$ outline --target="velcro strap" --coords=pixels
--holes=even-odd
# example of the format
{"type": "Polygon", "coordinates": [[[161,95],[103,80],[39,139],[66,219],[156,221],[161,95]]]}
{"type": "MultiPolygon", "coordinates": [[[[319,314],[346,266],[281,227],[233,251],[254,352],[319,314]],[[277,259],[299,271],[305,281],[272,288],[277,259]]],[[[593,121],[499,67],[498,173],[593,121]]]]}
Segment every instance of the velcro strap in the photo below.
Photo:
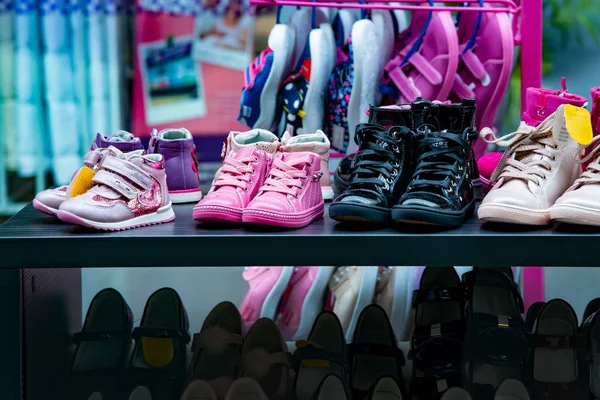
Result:
{"type": "Polygon", "coordinates": [[[136,189],[124,179],[113,173],[103,170],[101,170],[96,173],[92,179],[93,182],[105,185],[109,187],[125,197],[130,200],[136,197],[136,189]]]}
{"type": "Polygon", "coordinates": [[[101,158],[101,155],[99,151],[95,150],[90,150],[92,151],[88,151],[84,157],[84,164],[89,167],[93,167],[100,162],[101,158]]]}
{"type": "Polygon", "coordinates": [[[164,329],[158,328],[154,328],[136,327],[132,333],[132,337],[136,340],[143,338],[162,338],[179,339],[183,339],[185,343],[189,343],[190,339],[190,333],[185,329],[166,328],[164,329]]]}
{"type": "Polygon", "coordinates": [[[462,79],[459,74],[456,74],[452,89],[452,92],[456,94],[458,96],[462,98],[475,98],[475,94],[462,79]]]}
{"type": "Polygon", "coordinates": [[[479,80],[483,79],[487,73],[484,66],[479,59],[472,50],[468,50],[462,54],[461,58],[463,62],[473,76],[479,80]]]}
{"type": "Polygon", "coordinates": [[[534,334],[532,337],[532,345],[535,347],[551,348],[564,349],[584,349],[585,345],[584,341],[582,337],[578,335],[571,336],[565,335],[566,336],[553,335],[534,334]]]}
{"type": "Polygon", "coordinates": [[[482,313],[473,313],[472,316],[478,324],[481,324],[489,326],[494,326],[500,328],[514,328],[525,329],[525,324],[522,318],[513,318],[506,316],[495,315],[482,313]]]}
{"type": "Polygon", "coordinates": [[[302,363],[306,360],[310,360],[331,362],[342,366],[346,366],[346,358],[344,354],[333,353],[321,348],[313,347],[305,347],[303,348],[299,348],[294,352],[293,357],[294,364],[298,369],[302,363]]]}
{"type": "Polygon", "coordinates": [[[147,190],[152,187],[153,181],[142,169],[128,161],[115,157],[105,157],[101,163],[101,167],[123,176],[127,178],[144,189],[147,190]]]}
{"type": "Polygon", "coordinates": [[[203,332],[194,334],[192,342],[192,350],[195,351],[210,347],[218,347],[223,348],[229,345],[235,345],[242,346],[243,339],[241,335],[233,333],[229,333],[209,328],[203,332]]]}
{"type": "Polygon", "coordinates": [[[442,336],[453,335],[461,335],[464,331],[464,322],[461,320],[457,320],[453,321],[440,324],[426,325],[415,325],[413,335],[420,340],[422,338],[442,336]]]}
{"type": "Polygon", "coordinates": [[[388,76],[399,90],[406,101],[411,102],[415,101],[419,97],[421,96],[421,93],[415,86],[408,78],[404,72],[401,67],[398,67],[388,72],[388,76]]]}
{"type": "Polygon", "coordinates": [[[415,52],[410,58],[409,63],[413,65],[417,71],[421,73],[427,80],[430,84],[435,85],[439,85],[442,83],[443,79],[442,75],[435,69],[427,59],[420,54],[421,53],[415,52]]]}
{"type": "Polygon", "coordinates": [[[81,344],[83,342],[94,342],[107,340],[114,339],[126,339],[129,337],[129,333],[118,331],[102,331],[100,332],[81,332],[73,334],[72,338],[72,342],[77,345],[81,344]]]}
{"type": "Polygon", "coordinates": [[[443,288],[445,289],[423,290],[417,290],[413,291],[412,303],[412,307],[416,308],[417,305],[421,303],[435,301],[463,301],[465,297],[464,291],[459,288],[443,288]]]}
{"type": "Polygon", "coordinates": [[[356,354],[374,355],[382,357],[394,357],[403,367],[405,364],[404,352],[395,346],[378,344],[362,343],[350,343],[348,346],[351,353],[356,354]]]}

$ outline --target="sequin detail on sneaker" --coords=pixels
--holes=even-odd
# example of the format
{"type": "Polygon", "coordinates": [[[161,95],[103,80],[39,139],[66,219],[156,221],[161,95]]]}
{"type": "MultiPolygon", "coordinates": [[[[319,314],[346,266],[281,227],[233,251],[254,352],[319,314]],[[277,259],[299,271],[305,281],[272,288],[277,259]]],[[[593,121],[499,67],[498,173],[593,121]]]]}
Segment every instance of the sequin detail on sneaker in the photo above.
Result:
{"type": "Polygon", "coordinates": [[[160,208],[161,200],[161,194],[159,185],[155,182],[153,182],[152,189],[138,193],[137,197],[129,201],[128,207],[133,213],[134,217],[138,217],[142,215],[150,214],[156,212],[160,208]]]}

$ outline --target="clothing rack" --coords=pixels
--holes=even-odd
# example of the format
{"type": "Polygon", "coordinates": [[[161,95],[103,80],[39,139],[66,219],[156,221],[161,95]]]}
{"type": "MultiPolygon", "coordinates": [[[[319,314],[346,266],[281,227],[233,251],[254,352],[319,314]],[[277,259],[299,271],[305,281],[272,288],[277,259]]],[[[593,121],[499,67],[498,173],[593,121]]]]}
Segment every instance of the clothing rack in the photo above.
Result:
{"type": "Polygon", "coordinates": [[[256,12],[257,6],[272,6],[281,7],[285,6],[304,7],[344,8],[355,9],[369,9],[403,10],[412,11],[416,10],[425,11],[476,12],[507,13],[513,15],[513,30],[515,45],[519,45],[521,49],[520,65],[521,69],[521,108],[524,112],[526,89],[530,87],[541,87],[542,83],[542,0],[521,0],[521,5],[512,0],[497,0],[491,1],[483,0],[484,7],[470,5],[479,3],[479,0],[448,0],[444,3],[456,3],[456,6],[426,5],[427,0],[406,0],[401,4],[388,4],[382,1],[345,0],[337,2],[322,0],[250,0],[250,12],[256,12]],[[491,4],[492,6],[486,8],[484,4],[491,4]]]}

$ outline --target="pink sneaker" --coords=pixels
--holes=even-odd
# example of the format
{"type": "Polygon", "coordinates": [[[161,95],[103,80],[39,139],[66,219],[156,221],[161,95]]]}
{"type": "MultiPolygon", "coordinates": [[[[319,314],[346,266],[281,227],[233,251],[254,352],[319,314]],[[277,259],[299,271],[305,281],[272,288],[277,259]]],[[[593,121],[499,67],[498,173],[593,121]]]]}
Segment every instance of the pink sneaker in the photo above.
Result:
{"type": "Polygon", "coordinates": [[[243,133],[231,132],[224,146],[224,158],[223,165],[217,173],[211,189],[207,195],[194,207],[193,218],[198,222],[241,223],[243,211],[256,195],[266,179],[272,163],[273,157],[279,146],[279,142],[276,136],[270,132],[265,130],[256,129],[243,133]]]}
{"type": "Polygon", "coordinates": [[[285,340],[306,340],[308,337],[313,324],[319,313],[323,311],[324,302],[329,280],[334,272],[335,267],[323,266],[319,267],[305,266],[296,267],[290,281],[286,294],[283,299],[280,314],[277,321],[277,324],[285,340]]]}
{"type": "MultiPolygon", "coordinates": [[[[112,146],[124,152],[143,149],[139,138],[135,138],[131,133],[124,131],[118,131],[107,137],[97,133],[90,150],[84,158],[84,165],[89,168],[95,169],[97,164],[103,158],[105,149],[112,146]]],[[[38,193],[33,201],[33,205],[35,209],[49,215],[56,215],[60,206],[67,198],[68,186],[64,185],[56,188],[48,189],[42,191],[38,193]]]]}
{"type": "Polygon", "coordinates": [[[411,103],[421,97],[430,101],[437,100],[446,101],[453,85],[458,65],[459,49],[457,33],[451,13],[446,11],[434,12],[428,24],[429,12],[425,11],[415,11],[412,16],[410,28],[398,35],[405,40],[402,50],[388,62],[384,69],[385,94],[389,97],[384,101],[389,104],[402,103],[411,103]]]}
{"type": "Polygon", "coordinates": [[[303,134],[288,138],[282,139],[283,144],[280,150],[284,152],[310,152],[318,154],[321,159],[321,170],[324,174],[321,180],[321,184],[322,194],[325,201],[333,200],[333,190],[331,186],[329,172],[329,160],[330,142],[324,132],[318,129],[314,134],[303,134]]]}
{"type": "MultiPolygon", "coordinates": [[[[481,128],[494,126],[497,111],[501,101],[508,87],[513,65],[514,49],[513,31],[509,17],[507,13],[472,13],[466,12],[461,14],[458,26],[458,33],[460,45],[460,60],[451,98],[455,102],[459,102],[466,98],[477,98],[476,121],[476,126],[481,128]]],[[[482,156],[486,148],[486,143],[482,141],[477,141],[474,147],[476,157],[482,156]]],[[[492,7],[488,3],[484,7],[492,7]]]]}
{"type": "Polygon", "coordinates": [[[306,152],[281,152],[276,155],[267,179],[256,196],[243,212],[243,223],[269,225],[290,228],[300,228],[323,216],[324,210],[324,202],[321,189],[320,180],[324,174],[321,170],[321,160],[318,154],[306,152]]]}
{"type": "Polygon", "coordinates": [[[165,169],[163,157],[159,154],[144,155],[142,150],[126,153],[122,153],[114,147],[110,149],[117,155],[105,157],[98,165],[99,169],[93,179],[95,186],[83,194],[67,200],[61,204],[57,215],[62,221],[97,229],[115,231],[172,221],[175,217],[167,190],[165,169]]]}
{"type": "Polygon", "coordinates": [[[248,281],[249,289],[244,299],[239,308],[243,319],[248,328],[258,319],[264,317],[275,320],[282,297],[286,289],[294,271],[294,267],[247,267],[243,274],[244,279],[248,281]]]}

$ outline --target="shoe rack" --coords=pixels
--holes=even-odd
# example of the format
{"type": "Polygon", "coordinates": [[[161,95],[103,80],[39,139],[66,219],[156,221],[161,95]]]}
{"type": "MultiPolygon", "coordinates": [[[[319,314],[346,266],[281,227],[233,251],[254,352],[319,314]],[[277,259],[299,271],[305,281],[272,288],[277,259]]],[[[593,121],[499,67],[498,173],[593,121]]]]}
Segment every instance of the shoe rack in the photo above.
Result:
{"type": "MultiPolygon", "coordinates": [[[[474,218],[458,229],[451,231],[402,232],[389,228],[374,231],[342,230],[327,216],[303,229],[291,231],[237,229],[219,230],[201,229],[190,217],[193,205],[174,205],[174,211],[178,216],[174,222],[136,230],[112,233],[99,233],[58,223],[54,218],[43,217],[29,205],[0,227],[0,253],[4,256],[0,268],[0,372],[0,399],[5,400],[33,400],[62,397],[62,382],[70,368],[67,355],[75,349],[70,343],[70,335],[80,329],[82,312],[81,281],[81,268],[100,267],[244,266],[251,265],[414,265],[446,266],[457,265],[499,266],[522,265],[569,266],[598,266],[595,252],[570,250],[575,249],[594,248],[600,239],[599,231],[563,231],[548,228],[532,231],[517,226],[491,230],[474,218]]],[[[528,270],[535,267],[524,267],[526,304],[537,300],[528,296],[528,270]]],[[[540,282],[533,282],[534,289],[540,282]]]]}

